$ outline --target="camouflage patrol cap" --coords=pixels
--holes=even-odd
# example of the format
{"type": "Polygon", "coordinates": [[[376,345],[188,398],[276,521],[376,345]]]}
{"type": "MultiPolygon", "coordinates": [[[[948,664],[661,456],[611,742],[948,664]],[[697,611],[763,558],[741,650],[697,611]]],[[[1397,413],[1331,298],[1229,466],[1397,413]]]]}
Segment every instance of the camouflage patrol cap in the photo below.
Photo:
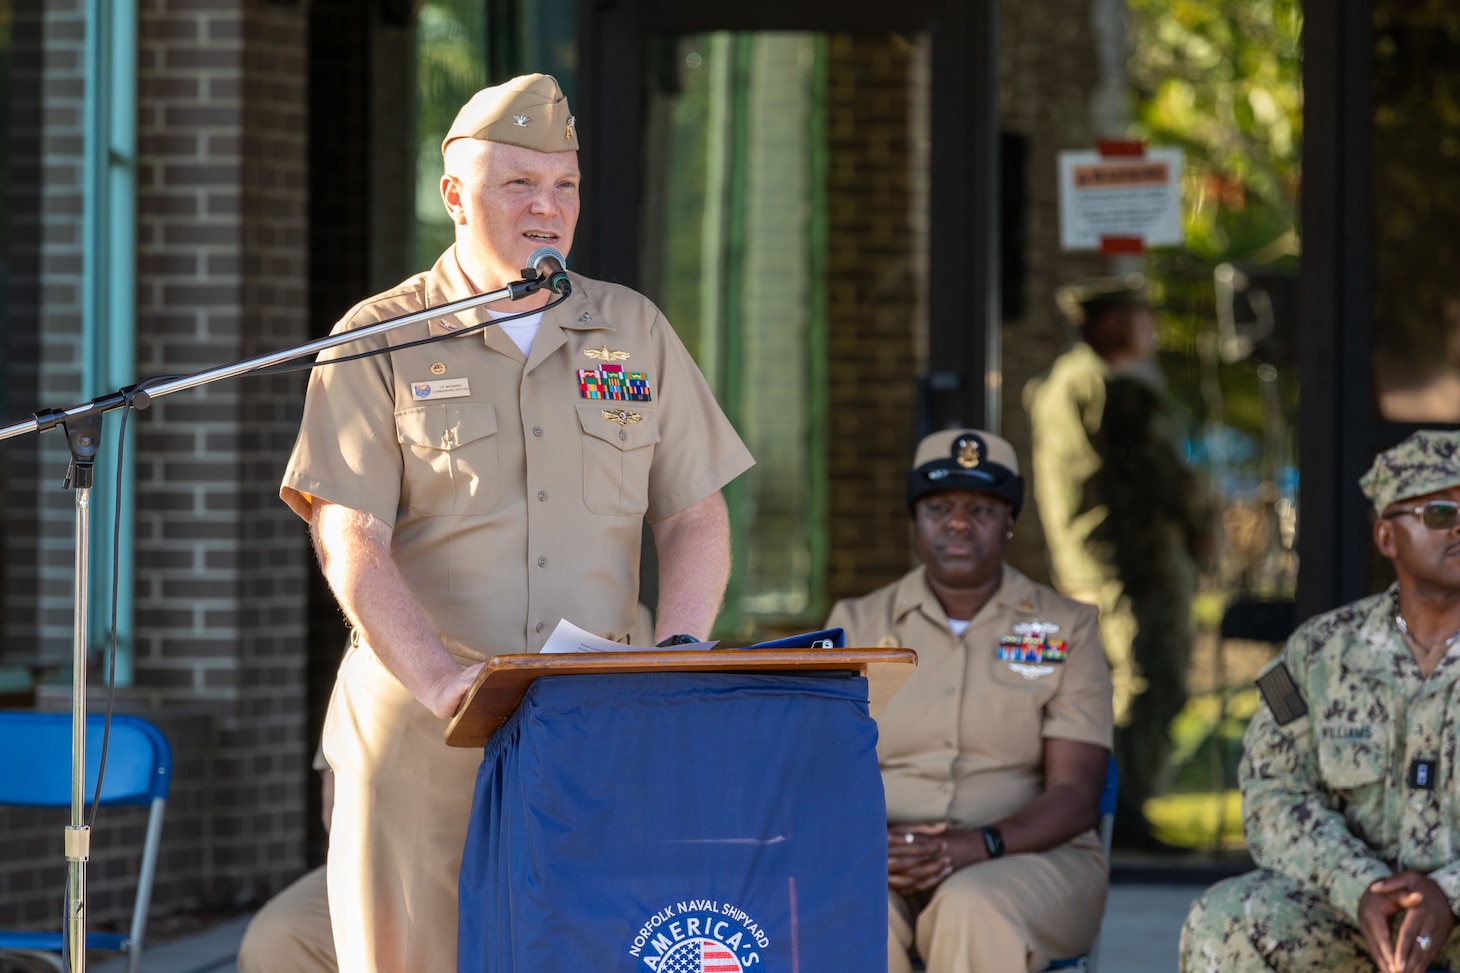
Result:
{"type": "Polygon", "coordinates": [[[1121,307],[1151,307],[1150,290],[1144,276],[1138,272],[1123,276],[1091,278],[1061,287],[1056,294],[1056,303],[1071,323],[1080,328],[1104,310],[1121,307]]]}
{"type": "Polygon", "coordinates": [[[1370,500],[1377,514],[1381,514],[1394,502],[1460,485],[1460,431],[1421,430],[1414,433],[1397,445],[1378,454],[1371,467],[1358,481],[1366,498],[1370,500]]]}
{"type": "Polygon", "coordinates": [[[458,138],[469,138],[515,145],[544,152],[574,151],[579,148],[574,117],[570,112],[566,97],[555,79],[549,75],[533,74],[514,78],[501,84],[481,89],[460,109],[442,144],[443,154],[449,143],[458,138]]]}
{"type": "Polygon", "coordinates": [[[1016,519],[1023,503],[1024,482],[1018,471],[1017,456],[1011,444],[999,437],[984,431],[961,429],[936,432],[924,438],[916,450],[913,467],[906,480],[906,497],[909,514],[915,516],[916,501],[928,493],[945,490],[969,490],[995,494],[1009,501],[1016,519]]]}

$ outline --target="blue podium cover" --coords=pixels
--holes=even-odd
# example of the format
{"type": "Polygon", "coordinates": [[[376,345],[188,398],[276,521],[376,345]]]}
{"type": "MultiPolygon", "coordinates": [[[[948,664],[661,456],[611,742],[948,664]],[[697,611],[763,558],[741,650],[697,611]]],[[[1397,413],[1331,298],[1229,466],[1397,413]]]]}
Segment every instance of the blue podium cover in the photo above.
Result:
{"type": "Polygon", "coordinates": [[[662,673],[541,677],[510,720],[485,744],[460,877],[459,971],[476,973],[616,971],[620,973],[881,973],[886,969],[886,827],[882,786],[875,753],[876,727],[868,713],[866,679],[850,674],[662,673]]]}

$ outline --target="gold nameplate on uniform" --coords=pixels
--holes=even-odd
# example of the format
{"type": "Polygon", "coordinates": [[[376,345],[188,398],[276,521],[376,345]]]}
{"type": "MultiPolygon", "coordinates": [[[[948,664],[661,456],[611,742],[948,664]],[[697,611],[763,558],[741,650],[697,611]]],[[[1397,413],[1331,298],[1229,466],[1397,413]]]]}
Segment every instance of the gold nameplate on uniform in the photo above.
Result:
{"type": "Polygon", "coordinates": [[[462,397],[470,396],[469,380],[465,378],[415,382],[411,383],[412,398],[416,400],[462,397]]]}

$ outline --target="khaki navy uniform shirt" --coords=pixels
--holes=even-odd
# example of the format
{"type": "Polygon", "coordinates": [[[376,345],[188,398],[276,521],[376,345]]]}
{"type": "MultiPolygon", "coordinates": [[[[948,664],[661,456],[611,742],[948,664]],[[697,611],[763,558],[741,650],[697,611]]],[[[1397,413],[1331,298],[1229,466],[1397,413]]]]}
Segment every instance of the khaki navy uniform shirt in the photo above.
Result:
{"type": "MultiPolygon", "coordinates": [[[[573,294],[544,316],[528,357],[497,327],[409,349],[400,345],[488,320],[482,307],[325,352],[323,360],[390,344],[388,354],[313,369],[297,444],[284,477],[280,495],[307,520],[311,496],[367,512],[393,528],[393,558],[449,650],[462,661],[478,661],[495,653],[537,651],[562,617],[608,638],[625,639],[635,625],[642,521],[666,518],[711,495],[754,462],[714,399],[696,365],[655,305],[630,289],[573,275],[573,294]]],[[[336,327],[337,333],[468,297],[475,293],[451,249],[430,270],[356,306],[336,327]]]]}
{"type": "Polygon", "coordinates": [[[1024,396],[1033,434],[1032,456],[1033,490],[1047,544],[1053,578],[1060,591],[1090,600],[1108,579],[1108,570],[1086,547],[1091,533],[1105,518],[1105,509],[1094,502],[1091,480],[1101,467],[1101,458],[1092,441],[1099,430],[1106,399],[1105,384],[1110,365],[1083,340],[1058,356],[1045,377],[1030,382],[1024,396]]]}
{"type": "Polygon", "coordinates": [[[1369,883],[1403,869],[1412,869],[1430,877],[1443,890],[1453,909],[1460,909],[1460,797],[1455,768],[1460,647],[1453,647],[1425,679],[1392,618],[1396,587],[1308,621],[1295,632],[1268,671],[1284,664],[1304,702],[1295,706],[1291,694],[1277,700],[1282,724],[1269,703],[1263,703],[1247,729],[1240,773],[1246,839],[1257,865],[1286,875],[1357,923],[1357,905],[1369,883]]]}
{"type": "MultiPolygon", "coordinates": [[[[960,827],[978,827],[1003,818],[1028,804],[1044,788],[1043,747],[1045,738],[1069,739],[1111,748],[1113,732],[1110,676],[1098,633],[1096,608],[1067,599],[1006,565],[1000,588],[972,621],[962,637],[955,637],[921,566],[894,583],[859,599],[837,602],[827,624],[845,628],[845,644],[858,647],[905,646],[918,652],[915,671],[879,714],[879,753],[890,824],[946,820],[960,827]]],[[[1098,841],[1091,832],[1076,841],[1093,841],[1098,854],[1098,841]]]]}

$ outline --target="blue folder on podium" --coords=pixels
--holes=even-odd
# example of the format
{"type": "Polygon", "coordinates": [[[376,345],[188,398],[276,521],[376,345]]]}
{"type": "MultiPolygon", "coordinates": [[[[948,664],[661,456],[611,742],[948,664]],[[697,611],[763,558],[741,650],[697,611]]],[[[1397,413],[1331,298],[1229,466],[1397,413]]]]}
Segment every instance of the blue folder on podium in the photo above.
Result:
{"type": "Polygon", "coordinates": [[[760,662],[787,654],[774,649],[698,652],[708,668],[700,671],[612,671],[558,676],[565,657],[500,657],[548,666],[530,679],[521,702],[486,741],[460,876],[459,971],[475,973],[614,971],[618,973],[880,972],[886,969],[886,826],[866,675],[845,668],[769,670],[760,662]]]}

